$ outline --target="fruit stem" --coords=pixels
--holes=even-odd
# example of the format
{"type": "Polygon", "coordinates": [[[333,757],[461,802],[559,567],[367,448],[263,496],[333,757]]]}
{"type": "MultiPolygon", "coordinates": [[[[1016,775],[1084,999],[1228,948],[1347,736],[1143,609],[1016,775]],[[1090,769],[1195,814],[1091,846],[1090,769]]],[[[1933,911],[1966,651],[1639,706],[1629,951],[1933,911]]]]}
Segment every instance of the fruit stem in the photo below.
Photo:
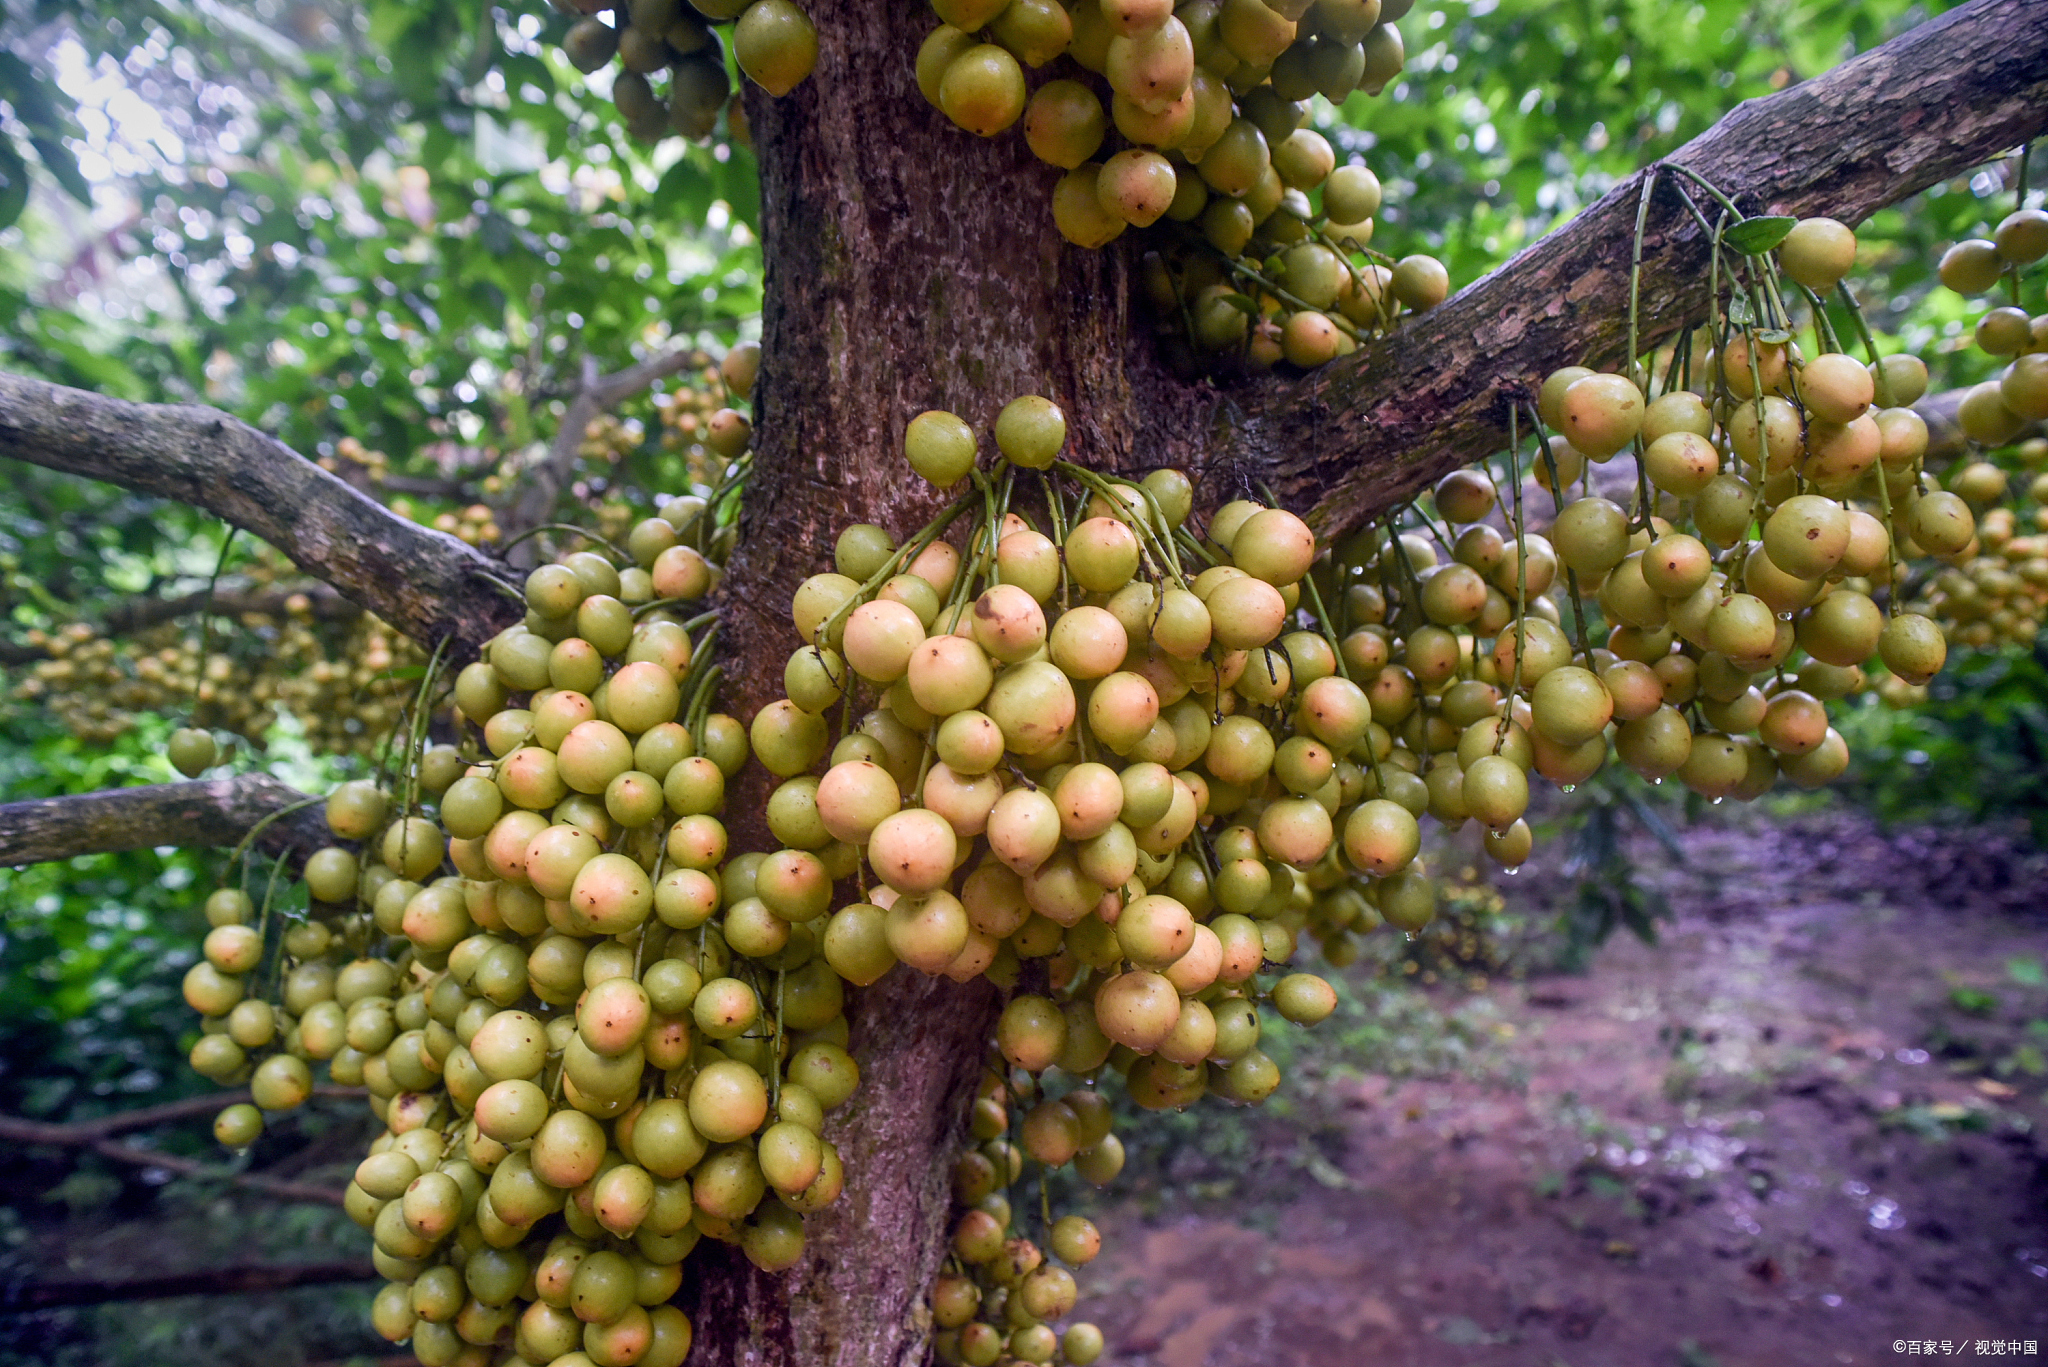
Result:
{"type": "Polygon", "coordinates": [[[1728,196],[1701,174],[1680,163],[1668,162],[1662,164],[1693,181],[1703,189],[1730,214],[1737,223],[1741,222],[1746,217],[1728,196]]]}
{"type": "Polygon", "coordinates": [[[820,624],[814,644],[824,645],[829,642],[832,627],[849,615],[855,607],[864,602],[904,565],[923,550],[976,502],[981,498],[977,490],[961,496],[893,552],[880,568],[851,597],[820,624]]]}
{"type": "Polygon", "coordinates": [[[1212,568],[1221,562],[1184,527],[1176,527],[1173,534],[1178,545],[1192,555],[1200,557],[1212,568]]]}
{"type": "MultiPolygon", "coordinates": [[[[2031,148],[2031,141],[2021,144],[2016,177],[2015,211],[2023,210],[2026,206],[2031,148]]],[[[2017,262],[2007,263],[2005,275],[2013,307],[2019,307],[2021,302],[2021,290],[2020,268],[2017,262]]]]}
{"type": "MultiPolygon", "coordinates": [[[[1568,591],[1573,605],[1577,640],[1588,669],[1592,663],[1587,609],[1580,591],[1576,571],[1567,566],[1565,571],[1568,591]]],[[[1553,498],[1558,514],[1563,511],[1563,496],[1554,457],[1549,448],[1539,414],[1532,407],[1530,414],[1543,460],[1549,475],[1553,498]]],[[[1518,553],[1524,561],[1527,551],[1526,542],[1518,546],[1518,553]]]]}
{"type": "Polygon", "coordinates": [[[690,731],[693,741],[700,735],[713,696],[724,671],[722,666],[713,666],[704,675],[691,699],[689,710],[686,714],[686,728],[690,731]]]}
{"type": "Polygon", "coordinates": [[[1332,311],[1314,309],[1306,302],[1269,279],[1260,272],[1242,264],[1238,259],[1223,257],[1225,269],[1235,276],[1247,278],[1257,283],[1259,287],[1297,310],[1320,313],[1355,341],[1365,341],[1359,329],[1339,313],[1332,317],[1332,311]]]}
{"type": "Polygon", "coordinates": [[[634,558],[614,543],[586,529],[572,524],[548,522],[536,525],[502,543],[498,549],[501,555],[516,546],[544,532],[555,531],[570,533],[602,546],[620,560],[632,562],[634,558]]]}
{"type": "MultiPolygon", "coordinates": [[[[1131,527],[1140,540],[1141,550],[1156,579],[1161,573],[1159,561],[1165,562],[1167,574],[1177,588],[1187,589],[1187,584],[1179,569],[1178,559],[1161,548],[1155,562],[1153,550],[1159,543],[1155,530],[1136,517],[1125,501],[1115,494],[1115,485],[1108,479],[1071,461],[1055,460],[1053,468],[1069,475],[1091,492],[1101,496],[1113,515],[1131,527]]],[[[1156,508],[1147,491],[1148,506],[1156,508]]]]}
{"type": "Polygon", "coordinates": [[[782,1073],[782,1053],[784,1030],[784,987],[787,973],[779,968],[776,975],[775,1008],[775,1026],[772,1050],[774,1065],[769,1074],[771,1110],[779,1106],[779,1090],[782,1073]]]}
{"type": "Polygon", "coordinates": [[[226,569],[239,528],[230,526],[222,542],[215,566],[209,578],[201,611],[201,634],[197,669],[194,676],[194,720],[196,725],[198,690],[205,678],[212,626],[212,605],[218,581],[226,569]]]}
{"type": "Polygon", "coordinates": [[[1693,329],[1681,322],[1673,347],[1662,390],[1665,395],[1690,386],[1690,360],[1693,329]]]}
{"type": "Polygon", "coordinates": [[[1312,573],[1304,576],[1301,582],[1320,633],[1333,650],[1339,674],[1347,680],[1351,680],[1351,673],[1343,655],[1319,590],[1312,573]]]}
{"type": "Polygon", "coordinates": [[[1522,503],[1522,483],[1518,465],[1519,425],[1517,408],[1510,406],[1510,444],[1508,451],[1510,481],[1513,492],[1513,521],[1511,526],[1517,551],[1516,658],[1510,687],[1503,701],[1501,719],[1497,729],[1493,753],[1500,755],[1512,721],[1512,704],[1521,687],[1527,640],[1527,535],[1522,503]]]}
{"type": "Polygon", "coordinates": [[[1858,301],[1847,282],[1839,282],[1837,288],[1866,350],[1875,379],[1875,397],[1881,407],[1895,407],[1893,391],[1881,361],[1876,342],[1858,301]]]}
{"type": "Polygon", "coordinates": [[[1638,378],[1640,285],[1642,261],[1647,219],[1658,176],[1658,168],[1653,164],[1645,174],[1640,190],[1638,209],[1632,242],[1629,290],[1627,367],[1630,380],[1646,389],[1648,377],[1638,378]]]}
{"type": "MultiPolygon", "coordinates": [[[[263,831],[285,816],[326,800],[324,797],[314,796],[286,806],[268,814],[255,823],[233,850],[228,861],[228,867],[232,868],[242,859],[251,845],[263,831]]],[[[244,865],[244,881],[248,871],[244,865]]]]}
{"type": "MultiPolygon", "coordinates": [[[[269,916],[274,896],[287,856],[287,852],[280,852],[273,864],[266,882],[264,896],[259,913],[257,931],[260,940],[267,939],[269,916]]],[[[281,968],[284,951],[280,943],[277,956],[277,965],[281,968]]]]}
{"type": "MultiPolygon", "coordinates": [[[[445,634],[438,643],[424,671],[415,699],[408,731],[404,761],[405,784],[401,819],[409,816],[417,804],[419,763],[428,735],[433,691],[453,636],[445,634]]],[[[401,835],[403,844],[410,835],[401,835]]]]}
{"type": "Polygon", "coordinates": [[[751,449],[734,462],[726,478],[715,490],[707,502],[704,513],[696,520],[700,528],[698,538],[700,550],[708,550],[713,534],[722,525],[719,514],[726,501],[742,487],[751,473],[752,455],[751,449]]]}
{"type": "Polygon", "coordinates": [[[1795,283],[1812,308],[1816,344],[1824,352],[1842,352],[1837,333],[1829,316],[1824,302],[1816,292],[1803,284],[1795,283]]]}

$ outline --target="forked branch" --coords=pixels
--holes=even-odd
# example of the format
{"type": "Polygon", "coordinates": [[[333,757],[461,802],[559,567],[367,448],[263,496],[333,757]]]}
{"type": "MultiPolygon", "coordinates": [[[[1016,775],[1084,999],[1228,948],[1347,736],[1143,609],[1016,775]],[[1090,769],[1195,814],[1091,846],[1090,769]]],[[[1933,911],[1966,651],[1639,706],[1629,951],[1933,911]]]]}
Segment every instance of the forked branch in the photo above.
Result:
{"type": "Polygon", "coordinates": [[[13,374],[0,373],[0,455],[189,504],[218,516],[277,547],[302,568],[410,637],[429,647],[450,636],[460,660],[522,614],[509,571],[458,539],[401,518],[274,439],[223,412],[201,406],[136,404],[13,374]]]}
{"type": "MultiPolygon", "coordinates": [[[[1511,396],[1560,365],[1619,366],[1626,348],[1629,259],[1642,172],[1568,224],[1403,329],[1397,336],[1299,379],[1275,378],[1233,399],[1242,413],[1219,434],[1223,457],[1269,474],[1275,490],[1328,536],[1339,536],[1413,496],[1442,474],[1502,448],[1511,396]]],[[[1832,216],[1850,223],[2048,131],[2048,5],[2038,0],[1974,0],[1816,78],[1770,97],[1744,103],[1669,159],[1709,178],[1748,212],[1832,216]]],[[[1707,316],[1708,242],[1684,212],[1664,175],[1653,210],[1642,281],[1643,346],[1651,346],[1707,316]]]]}

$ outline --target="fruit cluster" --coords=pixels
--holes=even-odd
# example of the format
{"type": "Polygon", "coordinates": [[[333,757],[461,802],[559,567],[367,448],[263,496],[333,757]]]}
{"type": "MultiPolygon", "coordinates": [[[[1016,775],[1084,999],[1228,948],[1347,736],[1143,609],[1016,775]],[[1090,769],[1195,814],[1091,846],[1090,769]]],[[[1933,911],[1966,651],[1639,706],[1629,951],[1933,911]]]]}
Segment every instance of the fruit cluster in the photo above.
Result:
{"type": "Polygon", "coordinates": [[[1242,351],[1255,364],[1321,365],[1390,327],[1400,311],[1430,309],[1449,292],[1443,265],[1423,254],[1396,261],[1369,248],[1383,193],[1378,179],[1363,165],[1338,166],[1330,142],[1304,125],[1315,94],[1340,104],[1357,89],[1376,94],[1403,69],[1403,46],[1396,23],[1409,0],[1186,0],[1076,0],[932,0],[941,22],[917,54],[917,79],[923,95],[960,127],[986,138],[1021,123],[1034,156],[1066,172],[1051,189],[1052,216],[1065,239],[1091,249],[1164,220],[1175,228],[1147,258],[1146,289],[1164,324],[1204,352],[1242,351]],[[1025,68],[1045,68],[1063,57],[1072,65],[1031,91],[1025,68]],[[1108,84],[1108,109],[1092,79],[1108,84]]]}
{"type": "MultiPolygon", "coordinates": [[[[373,1309],[376,1326],[429,1363],[501,1361],[500,1345],[537,1364],[582,1351],[593,1363],[681,1363],[689,1344],[689,1321],[666,1303],[680,1282],[680,1259],[705,1231],[742,1242],[763,1265],[784,1265],[801,1246],[801,1214],[836,1197],[840,1168],[818,1129],[854,1085],[835,978],[789,960],[755,962],[704,923],[723,899],[742,900],[716,810],[747,749],[739,723],[708,711],[710,672],[687,628],[660,607],[636,615],[619,596],[634,573],[674,603],[703,597],[711,569],[671,522],[657,517],[632,529],[633,568],[584,551],[534,571],[526,589],[532,613],[456,676],[451,697],[466,735],[481,727],[482,754],[410,742],[397,782],[343,784],[326,806],[338,844],[312,854],[303,873],[310,914],[276,936],[240,892],[215,894],[205,960],[187,976],[186,998],[205,1018],[193,1066],[223,1081],[249,1077],[257,1108],[283,1110],[306,1096],[316,1061],[338,1082],[365,1085],[386,1128],[348,1191],[348,1211],[374,1232],[378,1265],[392,1280],[373,1309]],[[249,991],[274,939],[276,1002],[249,991]]],[[[224,1142],[247,1143],[261,1126],[260,1111],[235,1106],[218,1121],[224,1142]]]]}
{"type": "Polygon", "coordinates": [[[637,0],[630,4],[604,0],[572,0],[566,7],[585,16],[572,25],[563,39],[563,51],[575,69],[590,75],[618,63],[610,94],[630,135],[644,142],[656,142],[672,134],[699,141],[711,137],[724,110],[742,141],[744,117],[726,69],[726,43],[740,70],[775,97],[785,95],[811,73],[818,56],[818,35],[806,11],[793,0],[637,0]],[[735,20],[730,34],[722,41],[716,25],[735,20]]]}
{"type": "MultiPolygon", "coordinates": [[[[804,1219],[855,1180],[824,1133],[855,1088],[845,994],[897,971],[991,982],[1004,998],[952,1174],[951,1258],[931,1293],[938,1356],[956,1364],[1095,1362],[1103,1336],[1068,1317],[1102,1236],[1083,1215],[1012,1207],[1028,1164],[1106,1184],[1124,1165],[1109,1095],[1152,1109],[1270,1097],[1282,1076],[1260,1042],[1273,1017],[1312,1026],[1336,1007],[1330,983],[1289,967],[1307,936],[1340,968],[1381,923],[1414,935],[1437,915],[1422,826],[1477,826],[1480,847],[1509,870],[1529,858],[1532,774],[1570,790],[1609,763],[1719,799],[1829,782],[1849,761],[1826,704],[1866,690],[1918,688],[1946,659],[1943,626],[1906,604],[1927,599],[1965,642],[2037,621],[2048,551],[1995,502],[2008,480],[1966,463],[1942,490],[1928,476],[1918,360],[1844,354],[1823,301],[1853,264],[1854,234],[1826,218],[1729,235],[1713,322],[1625,375],[1559,369],[1516,416],[1536,445],[1443,478],[1427,500],[1332,548],[1272,501],[1234,500],[1202,520],[1180,471],[1123,480],[1064,461],[1066,414],[1035,394],[1003,406],[987,430],[939,410],[905,424],[907,463],[954,502],[907,539],[867,523],[841,529],[829,569],[798,586],[782,696],[742,723],[717,712],[712,616],[680,617],[717,584],[723,493],[672,499],[624,533],[626,565],[593,550],[565,555],[528,576],[528,615],[443,688],[430,666],[385,782],[346,784],[327,805],[337,843],[307,861],[305,916],[224,890],[186,996],[205,1018],[193,1066],[256,1093],[219,1117],[222,1141],[241,1145],[312,1088],[312,1063],[368,1088],[387,1131],[358,1171],[348,1207],[377,1239],[377,1327],[430,1363],[680,1363],[691,1325],[670,1303],[689,1249],[708,1236],[773,1271],[802,1256],[804,1219]],[[759,815],[776,848],[733,855],[723,818],[728,782],[752,759],[776,780],[759,815]],[[1792,338],[1791,291],[1811,303],[1812,356],[1792,338]],[[457,745],[427,745],[430,715],[450,701],[457,745]]],[[[722,408],[688,429],[723,475],[747,466],[748,418],[722,408]]],[[[752,354],[728,362],[733,393],[751,389],[752,354]]],[[[212,737],[196,731],[173,743],[210,762],[212,737]]]]}
{"type": "MultiPolygon", "coordinates": [[[[1322,574],[1338,608],[1342,656],[1371,701],[1372,807],[1401,811],[1399,851],[1413,849],[1408,821],[1426,812],[1448,829],[1475,821],[1486,853],[1510,869],[1528,857],[1531,774],[1571,790],[1614,758],[1653,783],[1672,776],[1711,800],[1758,798],[1780,779],[1814,787],[1842,774],[1850,756],[1825,704],[1863,691],[1873,655],[1905,686],[1923,685],[1943,664],[1947,645],[1935,621],[1899,608],[1906,561],[1930,555],[1965,561],[1978,547],[1970,505],[1922,480],[1927,427],[1907,405],[1925,388],[1926,369],[1909,356],[1859,361],[1833,348],[1830,324],[1817,316],[1817,354],[1804,357],[1777,315],[1769,327],[1721,316],[1695,363],[1689,331],[1666,356],[1665,385],[1569,366],[1548,376],[1519,422],[1540,436],[1532,474],[1556,511],[1544,535],[1523,507],[1522,456],[1445,476],[1408,531],[1360,536],[1322,574]],[[1512,512],[1500,506],[1501,475],[1515,494],[1512,512]]],[[[1781,279],[1815,293],[1835,290],[1854,259],[1854,235],[1830,219],[1785,223],[1777,241],[1728,262],[1732,278],[1775,296],[1781,279]]],[[[1324,894],[1336,906],[1317,917],[1328,955],[1348,925],[1406,924],[1404,902],[1384,883],[1324,894]]]]}
{"type": "Polygon", "coordinates": [[[1974,324],[1974,349],[2002,365],[2000,373],[1965,390],[1955,416],[1963,436],[1980,451],[1948,472],[1945,486],[1980,512],[1981,554],[1926,576],[1907,588],[1918,593],[1917,606],[1941,622],[1953,642],[1972,647],[2032,644],[2048,606],[2048,542],[2023,530],[2013,504],[2023,499],[2034,505],[2029,517],[2033,533],[2048,533],[2048,440],[2024,435],[2048,416],[2048,313],[2030,316],[2020,305],[2022,272],[2048,256],[2048,211],[2021,208],[2001,220],[1991,238],[1958,242],[1943,255],[1938,274],[1943,283],[1959,293],[1975,296],[2006,285],[2011,302],[1988,309],[1974,324]]]}
{"type": "MultiPolygon", "coordinates": [[[[8,694],[9,700],[41,709],[81,739],[105,745],[131,730],[144,713],[186,714],[197,727],[227,731],[261,745],[283,713],[290,716],[315,748],[337,755],[369,753],[397,719],[405,690],[392,671],[424,659],[410,642],[373,617],[357,614],[329,620],[316,614],[310,597],[280,592],[261,607],[234,614],[235,630],[204,645],[189,621],[160,624],[130,636],[105,635],[83,621],[24,634],[24,644],[47,650],[49,658],[28,664],[8,694]]],[[[267,559],[236,578],[253,593],[290,582],[290,568],[267,559]]]]}

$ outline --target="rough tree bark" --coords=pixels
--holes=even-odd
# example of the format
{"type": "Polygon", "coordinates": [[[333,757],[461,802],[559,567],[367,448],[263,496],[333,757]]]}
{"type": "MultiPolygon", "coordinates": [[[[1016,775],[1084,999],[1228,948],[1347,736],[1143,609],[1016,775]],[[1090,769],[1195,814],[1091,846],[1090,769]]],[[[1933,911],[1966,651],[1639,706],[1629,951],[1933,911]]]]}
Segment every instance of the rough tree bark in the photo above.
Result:
{"type": "Polygon", "coordinates": [[[0,372],[0,455],[115,484],[202,508],[266,541],[364,608],[429,648],[449,637],[462,659],[522,614],[514,581],[503,568],[453,536],[410,523],[268,436],[220,411],[200,406],[136,404],[0,372]]]}
{"type": "Polygon", "coordinates": [[[236,845],[259,823],[276,816],[254,840],[252,847],[273,858],[285,854],[296,868],[315,850],[334,842],[317,804],[286,811],[309,796],[266,774],[256,773],[230,778],[138,786],[0,805],[0,868],[109,852],[169,846],[210,847],[236,845]]]}

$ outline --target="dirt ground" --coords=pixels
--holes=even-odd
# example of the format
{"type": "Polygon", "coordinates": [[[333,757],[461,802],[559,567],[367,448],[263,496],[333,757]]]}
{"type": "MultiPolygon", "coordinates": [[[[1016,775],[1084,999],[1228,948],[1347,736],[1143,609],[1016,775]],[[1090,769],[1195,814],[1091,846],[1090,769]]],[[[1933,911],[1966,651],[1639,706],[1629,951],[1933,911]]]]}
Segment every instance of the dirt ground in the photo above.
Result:
{"type": "Polygon", "coordinates": [[[1282,1196],[1221,1207],[1172,1199],[1112,1206],[1081,1314],[1099,1320],[1120,1367],[1767,1367],[1876,1363],[1910,1356],[2023,1357],[2048,1348],[2048,1150],[2041,1049],[2048,1046],[2048,874],[2038,859],[1984,836],[1881,835],[1859,817],[1691,833],[1687,866],[1655,875],[1675,914],[1656,947],[1618,936],[1585,973],[1488,986],[1499,1044],[1519,1078],[1390,1082],[1370,1075],[1328,1083],[1340,1130],[1328,1164],[1309,1165],[1282,1196]]]}

